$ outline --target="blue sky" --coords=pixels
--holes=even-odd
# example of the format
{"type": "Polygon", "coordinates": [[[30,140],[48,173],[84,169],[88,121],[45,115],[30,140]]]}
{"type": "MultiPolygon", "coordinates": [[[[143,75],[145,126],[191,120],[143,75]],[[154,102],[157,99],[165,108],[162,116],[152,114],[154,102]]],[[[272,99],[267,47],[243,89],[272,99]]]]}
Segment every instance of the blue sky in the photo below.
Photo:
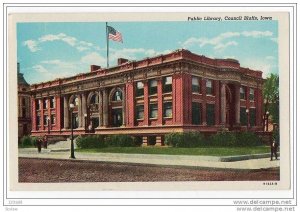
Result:
{"type": "MultiPolygon", "coordinates": [[[[110,66],[115,66],[117,62],[117,58],[121,57],[133,60],[139,60],[144,58],[167,53],[177,49],[184,48],[198,54],[214,58],[233,58],[239,60],[241,66],[263,71],[264,78],[271,73],[278,73],[278,28],[277,21],[241,21],[215,22],[211,21],[203,22],[196,21],[192,22],[112,22],[108,24],[123,34],[123,43],[110,41],[110,66]]],[[[17,28],[17,58],[21,65],[21,69],[28,83],[37,83],[74,75],[80,73],[88,72],[91,64],[99,65],[106,68],[106,39],[105,22],[59,23],[48,23],[18,23],[17,28]]]]}

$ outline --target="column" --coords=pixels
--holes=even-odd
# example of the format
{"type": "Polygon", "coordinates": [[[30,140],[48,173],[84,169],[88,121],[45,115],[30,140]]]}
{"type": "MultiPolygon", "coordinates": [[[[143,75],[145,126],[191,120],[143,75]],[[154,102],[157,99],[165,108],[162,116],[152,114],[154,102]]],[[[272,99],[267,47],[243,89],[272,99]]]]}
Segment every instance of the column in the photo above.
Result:
{"type": "Polygon", "coordinates": [[[35,96],[31,96],[32,114],[31,112],[32,126],[32,131],[36,131],[37,129],[37,125],[36,120],[37,119],[36,115],[37,117],[36,112],[36,101],[34,97],[35,96]]]}
{"type": "Polygon", "coordinates": [[[201,81],[201,85],[202,101],[202,115],[201,113],[202,121],[202,125],[206,125],[205,126],[207,125],[206,114],[207,116],[206,108],[207,104],[206,106],[206,79],[202,79],[201,81]]]}
{"type": "Polygon", "coordinates": [[[40,118],[41,124],[41,128],[40,128],[42,131],[45,130],[44,127],[44,99],[42,98],[40,99],[41,103],[40,105],[41,111],[40,115],[41,114],[40,118]]]}
{"type": "Polygon", "coordinates": [[[162,125],[163,123],[163,103],[162,88],[163,84],[162,86],[162,79],[160,78],[158,79],[157,80],[157,98],[158,110],[158,114],[157,121],[158,125],[162,125]]]}
{"type": "Polygon", "coordinates": [[[122,89],[123,96],[122,94],[123,98],[122,99],[122,118],[123,116],[122,122],[122,126],[125,126],[126,117],[125,116],[126,112],[125,114],[126,106],[126,95],[127,97],[124,86],[122,89]]]}
{"type": "Polygon", "coordinates": [[[81,95],[80,94],[77,96],[79,101],[78,106],[78,123],[79,121],[78,125],[79,123],[79,128],[82,128],[83,126],[82,121],[83,123],[82,118],[83,120],[82,108],[82,104],[81,95]]]}
{"type": "Polygon", "coordinates": [[[82,113],[83,121],[82,125],[85,130],[87,126],[86,127],[87,120],[85,120],[89,117],[85,117],[85,114],[87,114],[87,103],[86,96],[83,92],[81,96],[82,100],[82,113]]]}
{"type": "Polygon", "coordinates": [[[215,97],[215,125],[220,125],[220,81],[216,80],[214,81],[215,97]]]}
{"type": "Polygon", "coordinates": [[[103,90],[103,123],[104,127],[107,127],[108,125],[108,95],[107,90],[103,90]]]}
{"type": "Polygon", "coordinates": [[[67,96],[64,96],[64,104],[63,102],[64,106],[63,105],[64,109],[64,129],[68,129],[69,127],[69,113],[68,104],[68,100],[67,96]]]}
{"type": "Polygon", "coordinates": [[[235,121],[236,125],[240,125],[240,85],[238,84],[236,85],[235,86],[235,121]]]}
{"type": "Polygon", "coordinates": [[[221,82],[221,124],[224,125],[226,124],[226,89],[225,85],[226,86],[225,82],[221,82]]]}
{"type": "Polygon", "coordinates": [[[61,98],[60,96],[56,96],[55,99],[55,108],[56,120],[55,125],[57,130],[60,130],[61,128],[61,114],[62,116],[61,111],[61,98]]]}
{"type": "Polygon", "coordinates": [[[144,83],[144,125],[147,126],[149,125],[149,100],[148,96],[149,92],[148,81],[145,80],[143,83],[144,83]]]}
{"type": "Polygon", "coordinates": [[[98,92],[99,98],[99,127],[102,127],[103,125],[103,101],[102,92],[100,91],[98,92]]]}

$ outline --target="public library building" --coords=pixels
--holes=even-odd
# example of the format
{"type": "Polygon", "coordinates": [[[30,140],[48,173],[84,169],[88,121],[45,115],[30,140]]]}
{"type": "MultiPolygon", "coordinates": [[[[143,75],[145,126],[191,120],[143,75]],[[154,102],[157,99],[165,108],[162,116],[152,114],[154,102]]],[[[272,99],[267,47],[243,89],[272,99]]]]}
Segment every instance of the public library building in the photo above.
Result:
{"type": "Polygon", "coordinates": [[[73,125],[74,135],[85,134],[125,134],[142,137],[144,144],[153,145],[164,145],[164,135],[171,132],[199,131],[205,133],[212,133],[222,130],[243,130],[262,131],[262,109],[263,101],[262,92],[263,80],[261,71],[256,71],[241,67],[238,61],[233,59],[213,59],[200,55],[195,54],[187,50],[181,49],[165,55],[158,56],[137,61],[129,61],[122,58],[118,59],[118,65],[110,68],[103,68],[92,64],[90,72],[74,76],[31,85],[32,123],[32,136],[37,136],[47,134],[54,136],[69,136],[73,125]],[[70,104],[74,104],[74,109],[70,110],[70,104]]]}

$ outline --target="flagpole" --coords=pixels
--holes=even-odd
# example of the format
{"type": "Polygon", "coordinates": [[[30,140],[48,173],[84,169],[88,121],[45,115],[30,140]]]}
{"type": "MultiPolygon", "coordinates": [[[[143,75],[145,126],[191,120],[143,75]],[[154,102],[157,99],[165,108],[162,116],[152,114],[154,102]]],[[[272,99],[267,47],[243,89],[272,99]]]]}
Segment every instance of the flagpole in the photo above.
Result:
{"type": "Polygon", "coordinates": [[[107,50],[107,68],[109,68],[109,46],[108,31],[108,25],[106,21],[106,36],[107,50]]]}

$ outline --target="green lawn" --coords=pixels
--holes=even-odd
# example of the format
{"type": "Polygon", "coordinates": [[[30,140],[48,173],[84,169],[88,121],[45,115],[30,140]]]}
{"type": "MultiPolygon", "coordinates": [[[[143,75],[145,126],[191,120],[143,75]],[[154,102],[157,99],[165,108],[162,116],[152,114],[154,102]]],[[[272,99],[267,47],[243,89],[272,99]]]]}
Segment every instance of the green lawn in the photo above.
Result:
{"type": "Polygon", "coordinates": [[[162,147],[110,147],[95,149],[76,149],[77,152],[85,152],[94,153],[98,152],[109,153],[116,153],[139,154],[155,154],[178,155],[195,155],[218,156],[223,156],[244,155],[253,154],[266,153],[270,152],[269,146],[261,146],[257,147],[221,147],[199,148],[184,148],[162,147]]]}

